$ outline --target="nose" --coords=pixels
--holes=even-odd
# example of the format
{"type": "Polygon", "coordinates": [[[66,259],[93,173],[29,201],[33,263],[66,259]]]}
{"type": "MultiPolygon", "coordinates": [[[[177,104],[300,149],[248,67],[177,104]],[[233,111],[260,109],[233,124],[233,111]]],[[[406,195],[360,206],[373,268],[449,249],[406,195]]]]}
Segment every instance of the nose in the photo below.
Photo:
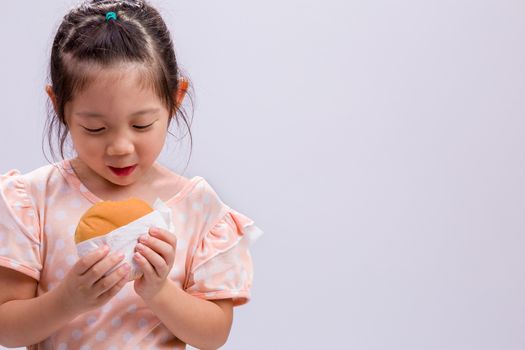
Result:
{"type": "Polygon", "coordinates": [[[108,156],[121,156],[130,154],[134,152],[134,147],[133,142],[131,142],[128,138],[124,137],[116,137],[109,143],[107,147],[107,151],[106,151],[108,156]]]}

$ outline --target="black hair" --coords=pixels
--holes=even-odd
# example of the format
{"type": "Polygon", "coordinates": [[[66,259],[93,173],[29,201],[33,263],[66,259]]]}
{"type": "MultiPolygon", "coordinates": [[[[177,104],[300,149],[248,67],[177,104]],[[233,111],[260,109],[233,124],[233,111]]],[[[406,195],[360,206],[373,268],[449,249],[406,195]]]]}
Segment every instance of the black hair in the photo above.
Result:
{"type": "MultiPolygon", "coordinates": [[[[137,0],[87,0],[65,15],[54,37],[51,53],[49,78],[55,97],[55,104],[48,102],[48,117],[46,124],[48,143],[53,159],[55,159],[54,147],[52,142],[53,130],[57,128],[61,156],[64,160],[64,146],[69,130],[65,119],[64,110],[65,104],[73,99],[75,94],[82,90],[90,80],[89,71],[93,68],[110,68],[127,63],[135,63],[144,68],[140,70],[142,83],[150,85],[169,111],[168,127],[174,117],[179,127],[181,118],[187,126],[192,147],[193,142],[187,113],[182,106],[178,106],[174,96],[183,80],[189,83],[188,79],[182,75],[178,66],[170,33],[159,12],[145,1],[137,0]],[[107,12],[115,12],[116,19],[106,19],[107,12]]],[[[189,93],[191,103],[193,98],[189,93]]]]}

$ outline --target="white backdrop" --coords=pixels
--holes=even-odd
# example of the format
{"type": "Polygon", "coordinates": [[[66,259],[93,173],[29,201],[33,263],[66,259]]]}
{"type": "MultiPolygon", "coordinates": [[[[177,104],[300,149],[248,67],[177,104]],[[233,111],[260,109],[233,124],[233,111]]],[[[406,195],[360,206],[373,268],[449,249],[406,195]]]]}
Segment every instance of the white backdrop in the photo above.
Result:
{"type": "MultiPolygon", "coordinates": [[[[525,94],[524,1],[512,0],[416,0],[237,1],[163,1],[156,1],[172,30],[179,60],[196,87],[193,154],[185,176],[201,175],[207,179],[227,204],[253,218],[266,233],[253,248],[255,275],[252,302],[235,310],[234,326],[225,349],[391,349],[408,350],[523,349],[525,345],[525,184],[525,94]]],[[[72,1],[5,1],[0,23],[2,123],[0,130],[0,172],[15,168],[25,172],[46,164],[40,148],[45,109],[44,84],[53,33],[72,1]]],[[[182,172],[189,153],[172,143],[162,157],[164,164],[182,172]]]]}

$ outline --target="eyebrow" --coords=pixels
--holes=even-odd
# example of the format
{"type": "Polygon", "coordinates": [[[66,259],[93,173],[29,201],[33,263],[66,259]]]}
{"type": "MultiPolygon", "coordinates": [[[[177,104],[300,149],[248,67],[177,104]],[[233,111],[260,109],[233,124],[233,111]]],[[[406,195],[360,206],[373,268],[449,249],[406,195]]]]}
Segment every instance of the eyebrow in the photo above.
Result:
{"type": "MultiPolygon", "coordinates": [[[[161,109],[157,108],[149,108],[151,109],[146,109],[135,112],[130,115],[130,117],[133,117],[150,113],[155,113],[159,111],[161,109]]],[[[84,117],[88,117],[99,118],[104,117],[104,115],[96,113],[90,112],[77,112],[74,114],[80,116],[84,117]]]]}

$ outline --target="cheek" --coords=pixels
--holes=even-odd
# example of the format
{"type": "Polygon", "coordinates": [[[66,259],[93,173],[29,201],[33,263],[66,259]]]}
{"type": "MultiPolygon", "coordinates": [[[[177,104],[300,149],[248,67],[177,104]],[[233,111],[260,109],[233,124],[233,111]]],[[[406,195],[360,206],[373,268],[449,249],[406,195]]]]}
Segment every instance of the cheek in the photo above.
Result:
{"type": "Polygon", "coordinates": [[[148,153],[157,153],[162,149],[164,145],[167,132],[164,130],[158,128],[150,131],[145,137],[141,137],[136,141],[138,142],[137,146],[148,153]]]}
{"type": "Polygon", "coordinates": [[[167,133],[163,131],[159,131],[152,142],[154,142],[155,148],[158,151],[162,150],[163,147],[165,143],[166,135],[167,133]]]}
{"type": "Polygon", "coordinates": [[[164,143],[167,135],[167,124],[165,123],[159,126],[151,133],[155,135],[153,136],[158,144],[159,142],[164,143]]]}
{"type": "Polygon", "coordinates": [[[76,151],[87,163],[91,160],[99,159],[105,152],[101,142],[93,142],[90,140],[82,141],[82,142],[80,147],[75,146],[76,151]]]}
{"type": "Polygon", "coordinates": [[[103,143],[98,140],[97,139],[84,134],[81,130],[70,130],[70,134],[73,144],[75,148],[78,153],[90,154],[95,153],[101,147],[103,143]]]}

